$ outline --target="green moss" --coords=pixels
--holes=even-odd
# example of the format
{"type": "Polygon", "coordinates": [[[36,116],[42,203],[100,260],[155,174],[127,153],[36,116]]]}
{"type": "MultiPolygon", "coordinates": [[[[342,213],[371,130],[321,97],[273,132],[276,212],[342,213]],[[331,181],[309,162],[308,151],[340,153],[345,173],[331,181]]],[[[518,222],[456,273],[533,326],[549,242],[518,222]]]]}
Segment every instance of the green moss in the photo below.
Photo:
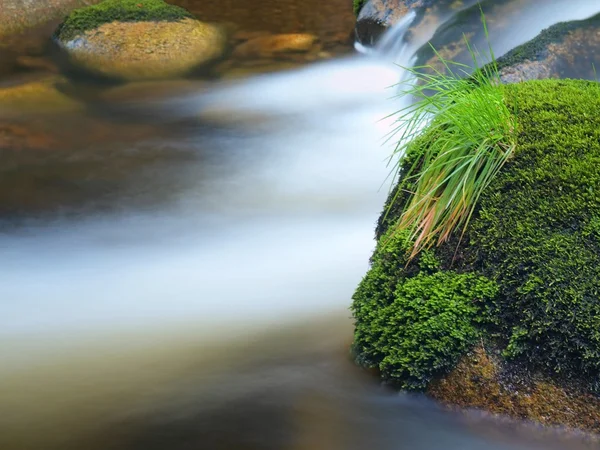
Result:
{"type": "Polygon", "coordinates": [[[509,86],[518,102],[520,129],[519,147],[514,159],[501,173],[481,198],[481,211],[470,232],[470,246],[466,250],[480,272],[496,278],[501,288],[501,295],[489,305],[496,324],[501,328],[508,343],[506,355],[514,357],[522,357],[536,366],[569,376],[587,375],[596,376],[600,374],[600,193],[600,102],[600,85],[592,82],[547,80],[509,86]]]}
{"type": "MultiPolygon", "coordinates": [[[[476,337],[492,337],[505,347],[504,357],[520,360],[547,373],[587,380],[592,385],[600,376],[600,114],[600,83],[569,80],[545,80],[506,86],[506,100],[518,111],[519,133],[518,147],[513,156],[482,195],[470,227],[461,241],[457,238],[407,264],[406,251],[410,246],[404,235],[390,235],[389,229],[407,203],[407,181],[400,178],[396,190],[400,195],[393,208],[381,215],[378,230],[379,244],[372,259],[372,265],[353,297],[353,310],[356,321],[355,352],[360,363],[381,369],[382,375],[409,389],[422,389],[433,375],[448,370],[468,348],[476,337]]],[[[404,166],[410,166],[423,153],[417,141],[410,150],[404,166]]]]}
{"type": "Polygon", "coordinates": [[[475,341],[479,334],[477,326],[479,307],[477,301],[494,297],[496,290],[494,283],[484,278],[473,275],[439,271],[440,262],[432,252],[426,250],[407,265],[407,252],[412,248],[404,233],[389,233],[380,239],[378,247],[373,256],[371,269],[363,279],[353,297],[352,309],[356,321],[354,349],[358,361],[364,366],[380,369],[384,377],[407,389],[422,389],[436,375],[451,369],[461,356],[475,341]]]}
{"type": "Polygon", "coordinates": [[[546,56],[550,44],[560,42],[573,30],[600,26],[600,14],[585,20],[559,23],[542,31],[540,34],[530,41],[512,50],[497,61],[499,69],[506,67],[510,67],[528,60],[533,61],[540,60],[546,56]]]}
{"type": "Polygon", "coordinates": [[[168,4],[161,0],[106,0],[98,4],[80,9],[74,10],[60,26],[55,35],[59,39],[66,41],[88,30],[97,28],[103,24],[118,21],[125,22],[148,21],[178,21],[187,18],[195,18],[192,14],[182,8],[168,4]]]}
{"type": "Polygon", "coordinates": [[[355,15],[357,15],[361,12],[360,11],[366,2],[368,0],[353,0],[353,8],[355,15]]]}
{"type": "Polygon", "coordinates": [[[382,283],[383,291],[371,290],[380,281],[390,281],[383,273],[382,267],[376,266],[367,275],[354,297],[354,313],[356,320],[356,336],[354,349],[364,365],[380,368],[383,377],[405,389],[414,390],[424,389],[434,376],[445,373],[452,369],[462,355],[470,349],[480,335],[478,323],[481,319],[479,302],[495,297],[497,290],[496,285],[487,279],[470,274],[463,274],[447,271],[428,274],[424,271],[414,276],[400,279],[393,291],[389,283],[382,283]],[[370,295],[376,292],[385,292],[384,296],[370,295]]]}

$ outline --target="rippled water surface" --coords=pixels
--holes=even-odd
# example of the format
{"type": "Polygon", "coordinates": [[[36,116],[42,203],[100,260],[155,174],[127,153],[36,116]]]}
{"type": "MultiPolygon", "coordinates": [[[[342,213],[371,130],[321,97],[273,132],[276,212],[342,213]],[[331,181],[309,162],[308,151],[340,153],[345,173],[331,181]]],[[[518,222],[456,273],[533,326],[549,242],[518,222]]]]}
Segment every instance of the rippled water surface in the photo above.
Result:
{"type": "MultiPolygon", "coordinates": [[[[423,397],[399,394],[380,385],[377,379],[352,364],[348,352],[352,329],[348,308],[353,290],[368,267],[374,226],[389,187],[387,160],[394,143],[385,140],[394,120],[386,116],[403,105],[392,87],[404,73],[393,62],[408,65],[419,43],[409,41],[395,53],[345,56],[288,71],[251,76],[234,82],[198,79],[118,86],[69,81],[35,72],[10,74],[0,80],[0,362],[0,448],[8,450],[129,449],[286,449],[391,449],[424,450],[593,448],[588,440],[519,423],[445,411],[423,397]],[[33,83],[51,86],[2,104],[2,92],[33,83]]],[[[352,31],[348,5],[265,1],[255,7],[232,1],[204,7],[197,1],[187,7],[216,21],[236,19],[248,28],[333,34],[352,31]],[[273,13],[268,25],[265,10],[273,13]]],[[[565,18],[584,18],[600,9],[591,2],[552,2],[534,12],[525,0],[518,30],[527,18],[530,36],[549,24],[565,18]]]]}

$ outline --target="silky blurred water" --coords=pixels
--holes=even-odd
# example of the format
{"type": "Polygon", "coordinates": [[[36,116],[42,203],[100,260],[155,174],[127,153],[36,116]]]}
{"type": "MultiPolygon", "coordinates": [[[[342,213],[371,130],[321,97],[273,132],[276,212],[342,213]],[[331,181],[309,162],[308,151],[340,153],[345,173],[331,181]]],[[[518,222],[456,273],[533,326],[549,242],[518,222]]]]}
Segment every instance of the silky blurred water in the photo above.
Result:
{"type": "MultiPolygon", "coordinates": [[[[488,418],[476,413],[464,415],[446,412],[424,398],[395,393],[352,364],[348,352],[352,331],[349,306],[354,288],[368,268],[375,222],[390,186],[388,159],[395,144],[387,139],[394,122],[389,114],[405,105],[392,86],[405,74],[398,65],[409,65],[420,42],[407,42],[390,52],[339,59],[288,72],[258,76],[233,83],[196,81],[150,88],[132,96],[116,94],[92,98],[85,111],[57,117],[32,115],[30,122],[41,121],[61,135],[61,151],[18,156],[11,177],[28,180],[20,194],[36,207],[8,211],[2,218],[0,238],[0,448],[5,449],[332,449],[529,449],[590,448],[594,445],[576,436],[488,418]]],[[[582,18],[600,8],[592,2],[554,2],[543,14],[527,10],[530,34],[574,11],[582,18]]]]}

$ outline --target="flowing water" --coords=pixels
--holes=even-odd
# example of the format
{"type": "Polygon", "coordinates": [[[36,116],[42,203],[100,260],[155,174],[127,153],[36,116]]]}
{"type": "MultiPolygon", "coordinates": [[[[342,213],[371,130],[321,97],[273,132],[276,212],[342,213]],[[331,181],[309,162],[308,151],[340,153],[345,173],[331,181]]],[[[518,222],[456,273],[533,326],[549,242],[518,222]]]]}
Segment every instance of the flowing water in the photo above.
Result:
{"type": "MultiPolygon", "coordinates": [[[[86,106],[73,112],[0,111],[2,119],[36,130],[27,152],[2,150],[0,264],[0,446],[3,450],[40,449],[261,449],[529,449],[592,448],[586,439],[519,423],[488,418],[479,413],[459,414],[445,411],[423,397],[399,394],[381,386],[376,378],[354,366],[347,353],[353,329],[348,308],[354,288],[368,267],[374,224],[389,188],[387,160],[394,143],[386,140],[394,119],[385,117],[403,105],[392,87],[404,74],[394,62],[408,66],[420,42],[403,41],[409,17],[382,51],[324,62],[293,71],[258,76],[233,83],[195,80],[130,87],[65,86],[64,90],[86,106]]],[[[569,13],[549,7],[554,23],[567,15],[582,19],[600,9],[594,2],[559,2],[569,13]]],[[[528,31],[534,34],[550,20],[531,14],[528,31]]]]}

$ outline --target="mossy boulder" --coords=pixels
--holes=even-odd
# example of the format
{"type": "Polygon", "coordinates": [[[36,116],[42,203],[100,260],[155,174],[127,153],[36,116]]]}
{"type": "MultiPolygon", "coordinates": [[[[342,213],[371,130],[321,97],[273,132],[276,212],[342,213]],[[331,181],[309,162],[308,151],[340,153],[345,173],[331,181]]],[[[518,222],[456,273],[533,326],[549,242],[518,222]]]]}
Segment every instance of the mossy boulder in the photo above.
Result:
{"type": "MultiPolygon", "coordinates": [[[[378,229],[378,243],[370,269],[354,295],[353,309],[356,325],[354,351],[360,364],[380,369],[383,377],[409,389],[423,389],[432,380],[441,378],[464,356],[475,341],[492,343],[502,361],[559,383],[575,383],[588,392],[600,391],[600,114],[600,83],[570,80],[543,80],[504,86],[505,98],[518,113],[519,133],[517,150],[479,199],[475,215],[464,236],[423,253],[415,260],[407,260],[406,251],[410,243],[392,228],[406,204],[406,196],[400,196],[394,206],[381,216],[378,229]]],[[[414,148],[405,162],[405,169],[420,157],[414,148]]],[[[400,176],[399,184],[406,188],[407,181],[400,176]]],[[[600,421],[600,407],[596,417],[600,421]]]]}
{"type": "Polygon", "coordinates": [[[70,63],[80,69],[100,76],[117,79],[136,80],[170,78],[182,76],[203,65],[220,57],[225,52],[226,38],[223,30],[217,26],[201,22],[185,9],[168,4],[161,0],[105,0],[99,4],[73,11],[56,31],[55,38],[68,55],[70,63]]]}

